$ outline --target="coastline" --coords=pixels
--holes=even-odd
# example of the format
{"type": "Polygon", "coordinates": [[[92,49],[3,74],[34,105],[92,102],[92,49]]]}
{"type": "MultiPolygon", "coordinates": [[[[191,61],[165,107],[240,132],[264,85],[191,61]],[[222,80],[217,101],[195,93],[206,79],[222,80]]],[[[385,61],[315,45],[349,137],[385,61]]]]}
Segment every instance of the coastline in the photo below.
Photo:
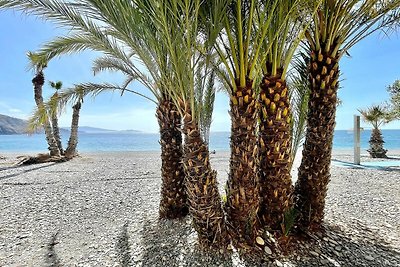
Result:
{"type": "MultiPolygon", "coordinates": [[[[1,153],[9,159],[0,160],[0,266],[48,266],[50,261],[69,266],[128,266],[123,264],[138,266],[252,266],[239,261],[231,265],[227,261],[202,252],[197,248],[196,235],[188,218],[180,221],[158,221],[158,211],[160,184],[160,152],[95,152],[85,153],[69,162],[57,164],[48,163],[14,168],[5,168],[5,162],[23,153],[1,153]]],[[[400,201],[399,170],[370,170],[342,167],[331,164],[332,176],[326,201],[325,218],[326,234],[317,239],[317,243],[305,244],[299,243],[300,251],[292,256],[275,259],[286,266],[338,266],[400,266],[400,223],[397,219],[400,213],[400,201]]],[[[229,152],[218,152],[210,155],[212,167],[218,171],[219,190],[223,195],[229,168],[229,152]]],[[[332,159],[351,160],[352,151],[335,150],[332,159]]],[[[400,158],[400,150],[389,154],[400,158]]],[[[362,153],[362,159],[368,159],[366,153],[362,153]]]]}

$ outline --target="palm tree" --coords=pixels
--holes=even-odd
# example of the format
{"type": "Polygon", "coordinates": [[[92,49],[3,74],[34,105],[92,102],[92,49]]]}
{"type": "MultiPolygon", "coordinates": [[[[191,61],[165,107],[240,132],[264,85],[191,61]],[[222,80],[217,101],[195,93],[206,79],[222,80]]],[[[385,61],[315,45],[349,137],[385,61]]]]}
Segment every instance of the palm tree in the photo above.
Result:
{"type": "MultiPolygon", "coordinates": [[[[58,124],[58,116],[57,111],[56,111],[52,113],[51,118],[51,122],[53,134],[58,146],[61,155],[64,155],[64,151],[62,147],[62,143],[60,134],[60,130],[58,124]]],[[[52,88],[56,90],[57,91],[53,94],[52,98],[57,98],[58,96],[58,89],[59,91],[62,87],[62,83],[61,81],[55,82],[50,81],[49,83],[52,88]]]]}
{"type": "MultiPolygon", "coordinates": [[[[229,232],[238,247],[246,249],[253,247],[257,234],[257,213],[259,206],[259,190],[257,178],[257,118],[257,97],[254,83],[260,72],[259,68],[262,45],[271,22],[272,17],[260,11],[258,27],[254,27],[256,14],[259,1],[252,0],[248,1],[235,0],[230,2],[227,9],[220,12],[225,15],[215,27],[223,27],[222,31],[217,29],[218,34],[215,49],[221,63],[218,74],[230,97],[231,134],[230,141],[231,154],[230,159],[230,169],[226,189],[226,200],[225,208],[229,225],[229,232]]],[[[272,14],[280,1],[273,1],[274,5],[271,9],[272,14]]]]}
{"type": "MultiPolygon", "coordinates": [[[[29,68],[35,70],[35,76],[32,81],[34,88],[34,97],[38,110],[43,109],[43,99],[42,90],[45,80],[44,76],[43,71],[47,66],[48,60],[36,53],[28,52],[27,54],[29,61],[29,68]]],[[[52,131],[52,127],[50,122],[47,118],[47,120],[43,121],[43,126],[45,133],[47,142],[49,147],[48,148],[50,152],[50,156],[55,157],[61,157],[60,151],[52,131]]]]}
{"type": "MultiPolygon", "coordinates": [[[[83,98],[81,93],[80,96],[76,101],[76,102],[72,107],[73,111],[71,124],[70,135],[67,148],[65,151],[65,156],[68,160],[76,156],[77,152],[76,150],[78,142],[78,134],[79,120],[80,112],[83,101],[83,98]]],[[[78,90],[81,88],[77,88],[78,90]]]]}
{"type": "Polygon", "coordinates": [[[186,173],[185,183],[190,207],[189,211],[193,218],[193,225],[198,234],[199,242],[203,247],[217,247],[225,250],[229,241],[225,227],[224,214],[222,210],[215,171],[211,169],[208,147],[201,135],[200,120],[203,106],[197,101],[195,88],[196,72],[200,59],[197,51],[199,30],[198,23],[200,0],[190,1],[160,1],[156,1],[147,7],[146,12],[154,21],[157,31],[166,47],[167,55],[170,61],[170,74],[167,85],[172,98],[183,117],[183,132],[185,136],[184,157],[184,165],[186,173]],[[169,25],[174,25],[173,30],[169,25]]]}
{"type": "Polygon", "coordinates": [[[337,103],[337,94],[339,86],[339,63],[342,56],[346,54],[351,47],[370,34],[396,20],[397,15],[390,11],[399,7],[400,1],[385,1],[367,0],[359,1],[337,0],[324,0],[316,15],[306,19],[312,19],[312,25],[306,32],[309,66],[308,65],[310,87],[309,112],[307,118],[307,129],[302,160],[295,189],[296,199],[296,207],[300,212],[299,225],[312,229],[318,229],[322,222],[324,215],[325,198],[327,193],[327,186],[330,179],[330,163],[335,122],[335,115],[337,103]]]}
{"type": "Polygon", "coordinates": [[[393,120],[394,118],[390,113],[387,108],[381,105],[373,105],[367,108],[359,110],[363,118],[363,120],[371,124],[373,127],[371,134],[370,141],[369,139],[370,148],[368,151],[373,158],[387,158],[386,154],[387,150],[382,147],[384,143],[381,130],[380,131],[380,126],[393,120]]]}
{"type": "Polygon", "coordinates": [[[146,1],[118,1],[82,1],[78,4],[62,1],[9,0],[0,7],[6,8],[10,7],[40,16],[53,21],[72,30],[68,36],[61,36],[46,44],[40,52],[48,58],[84,50],[92,50],[102,52],[105,56],[96,60],[93,65],[95,73],[104,70],[120,71],[127,77],[123,86],[106,84],[87,84],[83,87],[89,92],[102,92],[106,90],[121,90],[125,92],[127,87],[134,81],[138,81],[146,87],[155,99],[145,96],[157,105],[157,115],[160,127],[162,159],[162,184],[160,206],[160,218],[178,218],[184,216],[188,213],[187,198],[184,188],[184,180],[185,176],[182,163],[183,156],[180,117],[165,85],[169,70],[169,60],[166,56],[165,48],[154,30],[154,26],[150,18],[142,16],[143,10],[136,8],[139,4],[145,7],[146,1]],[[126,14],[126,16],[120,16],[116,14],[126,14]],[[146,71],[141,67],[145,65],[146,71]]]}
{"type": "MultiPolygon", "coordinates": [[[[273,17],[264,45],[271,48],[265,48],[266,65],[262,66],[263,76],[260,86],[258,102],[259,106],[259,157],[260,201],[259,215],[262,226],[277,231],[287,232],[285,226],[284,215],[292,209],[292,198],[293,188],[290,174],[292,163],[292,117],[290,98],[290,92],[286,81],[286,77],[292,57],[304,35],[307,25],[299,20],[299,16],[313,11],[318,1],[314,1],[313,5],[306,1],[293,0],[280,2],[275,12],[271,14],[273,17]],[[279,38],[275,37],[278,33],[279,38]]],[[[263,9],[270,10],[273,4],[269,1],[264,2],[263,9]]]]}

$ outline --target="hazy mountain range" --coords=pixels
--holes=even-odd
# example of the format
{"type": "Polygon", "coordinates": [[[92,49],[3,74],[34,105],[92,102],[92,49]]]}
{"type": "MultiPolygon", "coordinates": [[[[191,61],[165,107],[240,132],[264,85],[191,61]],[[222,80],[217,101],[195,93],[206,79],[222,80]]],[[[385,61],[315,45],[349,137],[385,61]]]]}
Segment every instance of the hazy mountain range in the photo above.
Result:
{"type": "MultiPolygon", "coordinates": [[[[27,121],[20,119],[0,114],[0,135],[23,134],[27,133],[27,121]]],[[[119,131],[106,129],[98,128],[87,126],[79,126],[79,133],[138,133],[141,131],[131,130],[127,130],[119,131]]],[[[69,128],[61,127],[60,131],[65,133],[69,133],[69,128]]]]}

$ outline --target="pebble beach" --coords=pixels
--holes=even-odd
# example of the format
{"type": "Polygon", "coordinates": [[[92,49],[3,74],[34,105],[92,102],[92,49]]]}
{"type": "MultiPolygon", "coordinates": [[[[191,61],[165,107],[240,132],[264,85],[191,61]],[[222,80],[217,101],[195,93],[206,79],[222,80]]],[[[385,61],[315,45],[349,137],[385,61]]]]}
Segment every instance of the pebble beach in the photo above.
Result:
{"type": "MultiPolygon", "coordinates": [[[[264,262],[247,262],[238,258],[234,253],[226,259],[201,251],[197,246],[196,233],[192,227],[190,218],[172,221],[158,220],[158,207],[161,182],[160,173],[160,152],[120,152],[84,153],[71,161],[57,164],[51,163],[13,167],[20,153],[5,153],[0,160],[0,266],[172,266],[368,266],[400,266],[400,167],[373,169],[339,166],[334,161],[352,162],[352,151],[335,151],[333,155],[332,174],[326,201],[324,233],[310,236],[310,242],[295,241],[297,250],[289,255],[275,257],[266,251],[264,262]]],[[[229,168],[229,152],[218,152],[211,156],[212,167],[217,170],[220,190],[223,195],[229,168]]],[[[400,160],[400,151],[392,151],[385,161],[400,160]]],[[[373,161],[363,153],[361,161],[373,161]]],[[[295,181],[296,167],[300,159],[296,159],[293,175],[295,181]]]]}

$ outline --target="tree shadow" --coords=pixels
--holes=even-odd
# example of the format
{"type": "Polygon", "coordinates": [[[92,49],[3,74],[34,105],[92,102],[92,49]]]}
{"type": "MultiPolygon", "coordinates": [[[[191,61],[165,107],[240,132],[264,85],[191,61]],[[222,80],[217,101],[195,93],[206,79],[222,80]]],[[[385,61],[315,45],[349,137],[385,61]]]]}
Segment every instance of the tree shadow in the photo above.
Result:
{"type": "MultiPolygon", "coordinates": [[[[24,174],[37,170],[44,168],[47,168],[52,166],[58,163],[49,163],[49,164],[33,168],[26,169],[22,169],[20,172],[12,174],[1,176],[0,175],[0,180],[8,179],[9,178],[16,177],[20,175],[24,174]]],[[[17,169],[25,167],[23,166],[12,166],[14,167],[0,168],[0,171],[12,169],[17,169]]]]}
{"type": "Polygon", "coordinates": [[[157,222],[146,220],[143,227],[143,234],[141,239],[141,243],[143,247],[143,253],[141,261],[143,266],[208,266],[229,267],[233,266],[231,258],[215,252],[205,251],[197,245],[197,235],[191,224],[191,220],[188,218],[178,220],[160,220],[157,222]]]}
{"type": "Polygon", "coordinates": [[[122,227],[122,229],[119,236],[118,236],[116,245],[117,255],[119,262],[122,267],[125,267],[132,266],[130,250],[129,238],[128,231],[128,222],[126,222],[122,227]]]}
{"type": "Polygon", "coordinates": [[[296,266],[389,266],[400,266],[400,253],[399,248],[385,240],[378,228],[371,228],[357,220],[348,225],[343,230],[343,227],[335,224],[327,223],[324,224],[323,231],[314,235],[309,233],[305,240],[297,242],[295,252],[291,257],[294,255],[298,258],[291,258],[296,262],[296,266]]]}
{"type": "Polygon", "coordinates": [[[46,266],[51,267],[57,267],[61,266],[60,261],[55,251],[55,245],[58,244],[57,237],[59,232],[58,231],[53,235],[52,235],[49,242],[46,247],[47,247],[46,251],[45,260],[46,266]]]}

